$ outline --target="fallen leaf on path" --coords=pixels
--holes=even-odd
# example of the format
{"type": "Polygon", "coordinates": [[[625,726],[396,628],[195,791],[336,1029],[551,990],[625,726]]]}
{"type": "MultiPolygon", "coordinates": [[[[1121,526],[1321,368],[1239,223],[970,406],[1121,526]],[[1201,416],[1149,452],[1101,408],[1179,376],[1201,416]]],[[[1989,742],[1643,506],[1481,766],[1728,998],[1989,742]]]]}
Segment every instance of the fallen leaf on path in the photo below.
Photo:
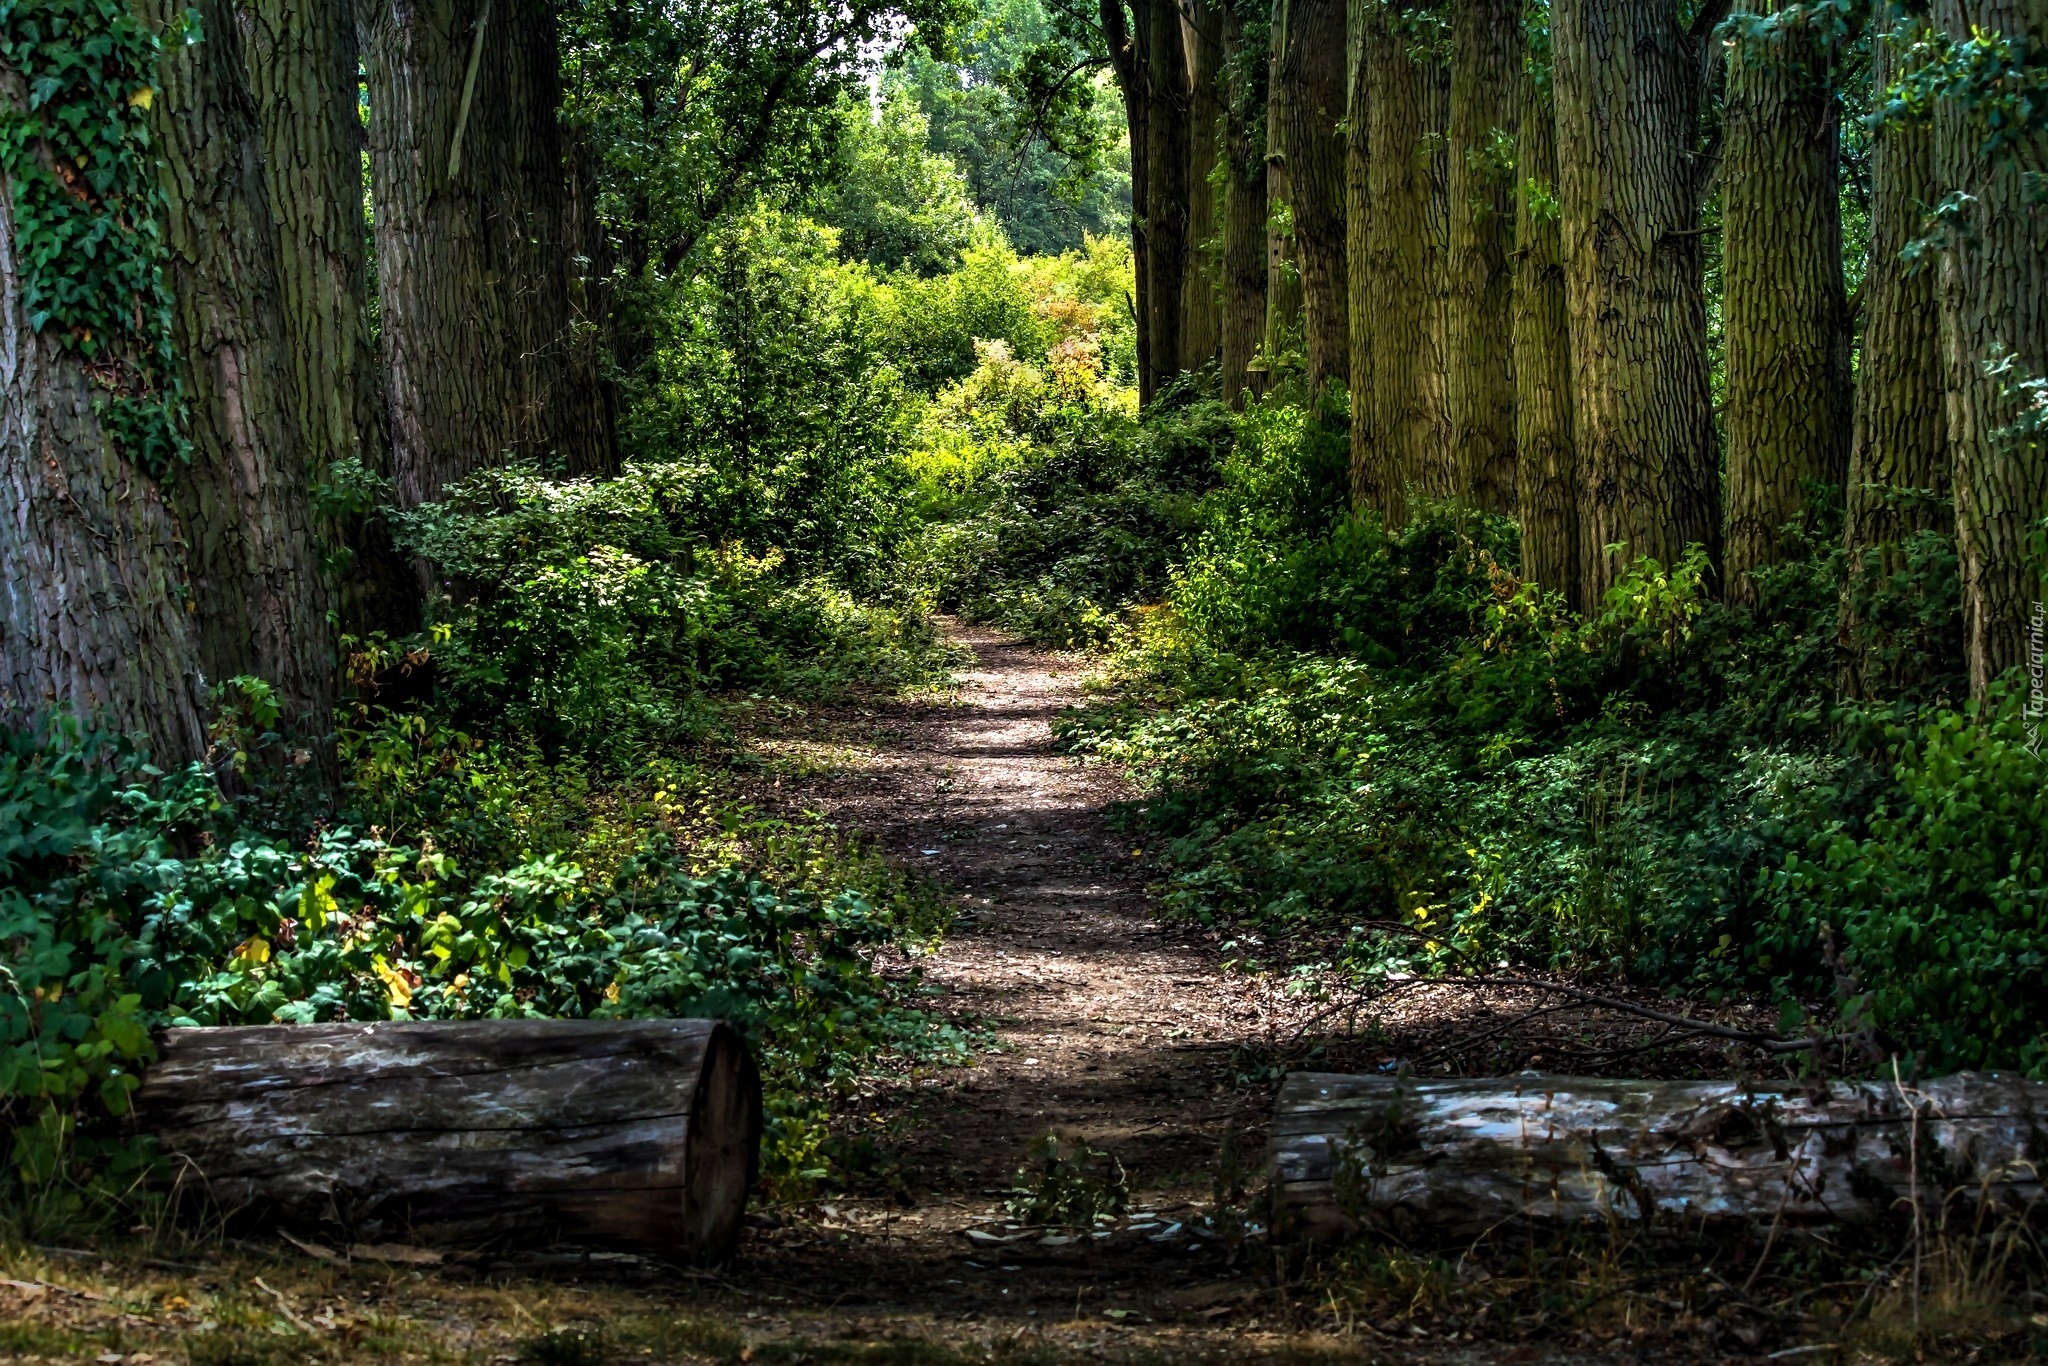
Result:
{"type": "Polygon", "coordinates": [[[287,1232],[280,1231],[280,1235],[284,1240],[308,1255],[318,1260],[337,1263],[341,1261],[340,1255],[333,1250],[322,1245],[301,1240],[287,1232]]]}

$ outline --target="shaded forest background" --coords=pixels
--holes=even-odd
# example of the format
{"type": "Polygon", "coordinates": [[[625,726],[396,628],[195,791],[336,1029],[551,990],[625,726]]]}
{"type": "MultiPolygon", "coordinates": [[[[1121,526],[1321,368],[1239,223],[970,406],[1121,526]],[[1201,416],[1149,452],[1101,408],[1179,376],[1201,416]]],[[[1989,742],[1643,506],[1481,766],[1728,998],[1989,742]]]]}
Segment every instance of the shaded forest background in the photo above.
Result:
{"type": "Polygon", "coordinates": [[[2039,754],[2048,249],[2041,6],[1812,3],[1761,13],[1642,0],[1062,5],[635,3],[21,0],[0,7],[6,366],[0,393],[0,665],[10,726],[0,778],[0,928],[14,966],[0,1002],[0,1080],[24,1218],[110,1217],[150,1157],[113,1128],[160,1022],[728,1013],[762,1044],[771,1086],[766,1188],[787,1195],[844,1170],[830,1105],[883,1059],[960,1057],[975,1044],[875,962],[944,933],[944,898],[843,834],[756,800],[747,740],[799,707],[944,686],[955,657],[932,620],[945,610],[1097,654],[1105,687],[1061,739],[1130,768],[1146,795],[1119,816],[1163,851],[1167,909],[1226,929],[1232,965],[1317,989],[1396,974],[1540,970],[1776,1001],[1784,1027],[1854,1035],[1853,1065],[2048,1067],[2048,784],[2039,754]]]}

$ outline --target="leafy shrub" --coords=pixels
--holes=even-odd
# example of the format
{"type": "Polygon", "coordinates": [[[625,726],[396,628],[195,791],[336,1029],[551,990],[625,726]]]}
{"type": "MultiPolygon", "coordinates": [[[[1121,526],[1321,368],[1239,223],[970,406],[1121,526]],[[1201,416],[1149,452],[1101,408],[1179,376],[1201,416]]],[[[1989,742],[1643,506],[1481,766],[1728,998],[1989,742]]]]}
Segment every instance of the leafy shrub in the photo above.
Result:
{"type": "MultiPolygon", "coordinates": [[[[904,989],[876,973],[872,950],[935,929],[933,913],[900,894],[901,878],[880,867],[857,875],[879,898],[818,872],[815,848],[767,856],[783,875],[773,883],[721,864],[748,850],[709,850],[712,871],[676,832],[683,774],[659,770],[648,811],[620,825],[638,841],[608,856],[602,828],[583,847],[528,853],[503,866],[467,866],[429,836],[410,846],[342,824],[293,842],[244,827],[203,768],[161,775],[95,738],[9,736],[0,758],[0,932],[11,966],[0,1005],[0,1091],[17,1179],[29,1187],[76,1180],[105,1196],[137,1174],[139,1154],[96,1122],[123,1113],[153,1025],[495,1017],[589,1018],[710,1014],[731,1018],[758,1040],[784,1132],[814,1122],[819,1097],[846,1083],[882,1048],[956,1048],[958,1039],[898,1005],[904,989]]],[[[530,837],[537,827],[500,814],[530,837]]]]}

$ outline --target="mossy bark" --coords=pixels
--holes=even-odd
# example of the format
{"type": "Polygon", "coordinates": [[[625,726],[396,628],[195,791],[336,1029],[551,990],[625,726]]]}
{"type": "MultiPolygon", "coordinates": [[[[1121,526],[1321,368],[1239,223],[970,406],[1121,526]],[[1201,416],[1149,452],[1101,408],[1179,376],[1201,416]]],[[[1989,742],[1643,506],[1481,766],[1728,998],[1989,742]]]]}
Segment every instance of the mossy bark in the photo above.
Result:
{"type": "Polygon", "coordinates": [[[1346,100],[1344,0],[1289,0],[1288,33],[1280,54],[1276,80],[1284,91],[1277,131],[1284,149],[1302,291],[1305,352],[1310,393],[1320,396],[1329,383],[1349,384],[1348,287],[1346,269],[1344,147],[1340,128],[1346,100]]]}
{"type": "MultiPolygon", "coordinates": [[[[173,337],[189,410],[190,460],[169,478],[169,491],[182,538],[200,660],[210,682],[251,674],[272,685],[291,729],[307,739],[311,755],[325,753],[335,698],[335,643],[309,497],[310,469],[298,414],[298,394],[279,290],[276,234],[264,175],[262,143],[228,0],[199,0],[206,41],[172,46],[165,52],[150,116],[164,201],[165,268],[173,300],[173,337]]],[[[169,5],[150,0],[157,24],[170,18],[169,5]]],[[[331,776],[330,762],[306,770],[331,776]]]]}
{"type": "MultiPolygon", "coordinates": [[[[1922,235],[1926,210],[1940,198],[1935,172],[1935,133],[1931,124],[1892,121],[1873,129],[1870,150],[1871,205],[1869,261],[1861,290],[1863,318],[1844,529],[1848,577],[1843,597],[1844,689],[1853,696],[1888,695],[1912,680],[1887,673],[1873,653],[1857,608],[1868,575],[1887,575],[1904,565],[1900,546],[1919,531],[1954,532],[1954,504],[1947,443],[1938,279],[1932,259],[1906,260],[1903,249],[1922,235]]],[[[1879,6],[1872,42],[1872,81],[1880,107],[1897,68],[1894,46],[1882,36],[1900,16],[1895,6],[1879,6]]]]}
{"type": "Polygon", "coordinates": [[[1452,464],[1457,494],[1479,509],[1510,515],[1516,513],[1515,394],[1512,365],[1513,254],[1515,242],[1514,167],[1505,151],[1516,131],[1522,52],[1521,7],[1517,0],[1450,0],[1451,48],[1448,133],[1447,402],[1451,422],[1452,464]]]}
{"type": "MultiPolygon", "coordinates": [[[[1948,225],[1941,269],[1942,348],[1946,372],[1946,420],[1955,491],[1967,661],[1972,695],[1981,697],[2000,674],[2029,662],[2029,618],[2048,592],[2029,537],[2048,505],[2048,453],[2039,434],[2019,431],[2027,400],[2012,385],[2048,374],[2048,206],[2029,186],[2048,171],[2048,137],[2029,132],[1991,149],[1983,116],[1951,99],[1937,110],[1937,177],[1943,190],[1968,195],[1957,221],[1948,225]]],[[[1935,0],[1933,22],[1952,39],[1968,39],[1974,30],[2024,37],[2037,52],[2048,39],[2048,0],[1935,0]]]]}
{"type": "Polygon", "coordinates": [[[1266,63],[1243,52],[1244,30],[1233,6],[1219,5],[1228,81],[1222,152],[1221,336],[1222,376],[1225,401],[1238,408],[1247,392],[1255,396],[1264,390],[1265,373],[1250,369],[1261,348],[1264,337],[1268,264],[1266,167],[1263,141],[1266,63]]]}
{"type": "MultiPolygon", "coordinates": [[[[326,0],[236,0],[237,38],[262,140],[264,175],[275,233],[278,288],[294,396],[295,440],[316,481],[331,483],[353,466],[374,479],[389,480],[390,462],[381,373],[369,323],[362,157],[364,142],[358,104],[359,62],[351,7],[326,0]]],[[[332,567],[333,594],[343,630],[359,635],[372,630],[406,632],[418,626],[418,584],[377,511],[339,508],[315,522],[332,567]]]]}
{"type": "Polygon", "coordinates": [[[507,457],[553,459],[575,473],[607,473],[616,463],[609,404],[592,355],[578,340],[572,301],[578,263],[569,241],[570,193],[558,112],[560,77],[553,9],[516,0],[454,0],[431,6],[396,0],[358,0],[369,94],[377,270],[394,483],[401,508],[437,498],[448,485],[507,457]]]}
{"type": "MultiPolygon", "coordinates": [[[[114,448],[100,422],[96,388],[81,359],[33,329],[24,307],[13,212],[15,189],[10,183],[0,195],[0,492],[0,718],[7,726],[25,726],[64,714],[145,737],[158,764],[175,767],[204,755],[203,678],[182,579],[174,523],[161,487],[114,448]]],[[[17,110],[26,96],[17,78],[0,76],[0,96],[17,110]]]]}
{"type": "Polygon", "coordinates": [[[1710,399],[1696,157],[1700,83],[1698,53],[1671,0],[1556,0],[1551,10],[1562,243],[1572,344],[1583,602],[1592,607],[1637,556],[1670,564],[1696,543],[1719,561],[1719,455],[1710,399]]]}
{"type": "Polygon", "coordinates": [[[1726,378],[1725,586],[1731,601],[1753,603],[1757,594],[1754,571],[1784,557],[1780,529],[1805,517],[1813,490],[1834,499],[1845,482],[1851,433],[1850,333],[1841,259],[1837,117],[1828,79],[1828,45],[1812,27],[1794,20],[1764,36],[1740,38],[1728,47],[1722,185],[1726,378]]]}
{"type": "Polygon", "coordinates": [[[1417,42],[1412,9],[1381,3],[1364,36],[1364,81],[1368,89],[1368,261],[1364,289],[1371,306],[1365,329],[1371,339],[1373,426],[1382,514],[1392,527],[1405,523],[1408,505],[1417,497],[1446,498],[1455,491],[1450,464],[1450,424],[1442,353],[1445,202],[1443,142],[1447,115],[1448,71],[1436,54],[1417,42]],[[1384,490],[1396,481],[1404,492],[1399,504],[1384,490]]]}
{"type": "Polygon", "coordinates": [[[1522,187],[1517,196],[1512,330],[1517,462],[1516,492],[1521,530],[1522,577],[1558,594],[1574,609],[1584,610],[1577,515],[1577,478],[1572,406],[1573,376],[1564,269],[1556,200],[1555,113],[1549,89],[1532,75],[1523,75],[1516,157],[1522,187]]]}

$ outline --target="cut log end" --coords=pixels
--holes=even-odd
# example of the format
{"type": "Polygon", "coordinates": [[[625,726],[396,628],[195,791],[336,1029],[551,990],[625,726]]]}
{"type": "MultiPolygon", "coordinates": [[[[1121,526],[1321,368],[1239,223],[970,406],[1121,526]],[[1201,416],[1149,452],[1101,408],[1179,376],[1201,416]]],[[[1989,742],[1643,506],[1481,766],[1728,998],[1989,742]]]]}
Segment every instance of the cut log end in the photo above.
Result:
{"type": "Polygon", "coordinates": [[[166,1030],[136,1100],[137,1123],[158,1138],[179,1184],[241,1221],[338,1224],[358,1235],[477,1245],[548,1236],[683,1261],[713,1260],[731,1252],[755,1175],[761,1130],[760,1081],[737,1031],[720,1021],[516,1021],[281,1026],[166,1030]]]}

